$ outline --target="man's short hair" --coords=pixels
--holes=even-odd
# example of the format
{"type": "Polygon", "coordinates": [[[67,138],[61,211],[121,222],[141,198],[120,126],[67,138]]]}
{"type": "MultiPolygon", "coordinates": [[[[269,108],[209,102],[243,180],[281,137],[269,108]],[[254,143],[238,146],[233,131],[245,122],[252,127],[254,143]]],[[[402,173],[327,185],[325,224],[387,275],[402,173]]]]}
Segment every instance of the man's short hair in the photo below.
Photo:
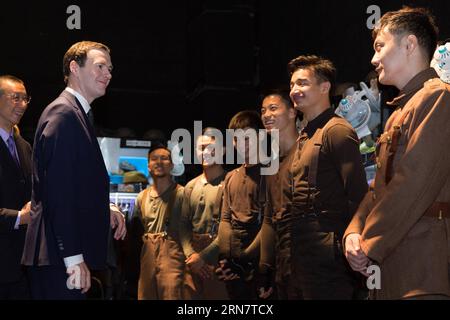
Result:
{"type": "Polygon", "coordinates": [[[24,82],[20,79],[14,76],[10,75],[0,75],[0,96],[3,95],[3,83],[6,81],[10,81],[14,83],[18,83],[23,85],[24,86],[25,86],[24,82]]]}
{"type": "Polygon", "coordinates": [[[153,143],[150,148],[148,152],[148,158],[150,158],[150,154],[154,151],[158,149],[163,149],[168,151],[170,156],[171,156],[171,150],[165,144],[161,143],[153,143]]]}
{"type": "Polygon", "coordinates": [[[419,44],[427,55],[428,61],[430,63],[437,45],[439,30],[435,22],[435,18],[427,8],[412,8],[406,6],[397,11],[391,11],[384,14],[371,33],[374,40],[380,31],[387,27],[388,31],[400,39],[398,36],[402,36],[411,34],[416,36],[419,44]]]}
{"type": "Polygon", "coordinates": [[[261,99],[260,103],[261,107],[264,100],[265,99],[270,96],[279,96],[288,108],[294,108],[293,102],[292,101],[289,95],[289,91],[288,90],[278,89],[271,89],[273,90],[269,90],[263,93],[262,99],[261,99]]]}
{"type": "Polygon", "coordinates": [[[252,110],[245,110],[239,112],[235,115],[234,115],[230,121],[228,128],[234,130],[239,129],[252,128],[256,130],[260,129],[264,129],[264,127],[259,114],[256,111],[252,110]]]}
{"type": "Polygon", "coordinates": [[[64,56],[63,61],[63,70],[64,80],[67,85],[68,79],[71,73],[70,69],[70,65],[71,61],[75,61],[80,67],[84,66],[86,61],[88,52],[93,49],[105,50],[110,55],[110,50],[107,46],[103,44],[98,42],[88,41],[82,41],[74,44],[68,49],[64,56]]]}
{"type": "Polygon", "coordinates": [[[297,70],[302,69],[308,69],[314,72],[314,74],[317,79],[319,83],[328,82],[331,84],[329,94],[330,100],[334,90],[336,78],[336,69],[331,61],[322,57],[314,55],[302,55],[298,57],[291,60],[288,64],[288,72],[291,77],[297,70]]]}
{"type": "Polygon", "coordinates": [[[204,136],[208,136],[214,138],[215,138],[215,135],[216,131],[221,131],[214,127],[205,127],[204,129],[203,127],[202,134],[204,136]]]}

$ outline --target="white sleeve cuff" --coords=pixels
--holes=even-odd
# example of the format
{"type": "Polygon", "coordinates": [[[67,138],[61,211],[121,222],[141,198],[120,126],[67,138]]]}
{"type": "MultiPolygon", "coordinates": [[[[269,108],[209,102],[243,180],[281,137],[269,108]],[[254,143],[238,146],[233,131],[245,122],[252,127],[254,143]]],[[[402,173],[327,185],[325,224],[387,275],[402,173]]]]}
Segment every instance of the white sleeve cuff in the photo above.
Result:
{"type": "Polygon", "coordinates": [[[18,212],[18,213],[14,227],[14,230],[18,230],[19,228],[20,223],[20,219],[21,211],[18,212]]]}
{"type": "Polygon", "coordinates": [[[77,255],[71,256],[64,258],[64,262],[67,269],[68,268],[81,263],[84,262],[84,259],[82,254],[77,255]]]}

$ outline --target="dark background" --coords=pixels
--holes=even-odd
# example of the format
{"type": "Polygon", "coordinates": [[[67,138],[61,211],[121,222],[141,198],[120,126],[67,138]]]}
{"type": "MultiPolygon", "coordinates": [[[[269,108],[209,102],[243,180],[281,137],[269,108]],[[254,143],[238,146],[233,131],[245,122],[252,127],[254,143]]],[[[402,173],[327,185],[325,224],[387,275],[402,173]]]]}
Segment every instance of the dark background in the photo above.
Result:
{"type": "Polygon", "coordinates": [[[40,113],[59,93],[64,87],[62,72],[62,57],[70,45],[81,40],[102,41],[112,49],[113,78],[106,95],[93,103],[96,123],[110,132],[121,127],[130,127],[140,136],[149,129],[161,129],[169,139],[172,131],[177,128],[193,129],[193,120],[203,120],[203,126],[216,126],[221,129],[225,128],[233,114],[245,108],[257,110],[261,93],[272,87],[288,87],[289,80],[286,70],[287,61],[299,55],[311,53],[326,56],[336,63],[339,81],[361,82],[372,68],[370,62],[373,52],[370,31],[365,24],[370,15],[366,12],[368,5],[377,4],[382,12],[399,9],[404,4],[429,7],[436,16],[441,30],[441,39],[448,38],[450,30],[449,1],[327,1],[323,0],[303,1],[244,1],[240,0],[216,1],[187,0],[142,2],[132,0],[116,2],[83,2],[75,1],[2,2],[0,13],[0,74],[13,74],[24,80],[33,99],[21,123],[22,134],[31,141],[40,113]],[[67,30],[67,6],[77,4],[81,9],[81,30],[67,30]]]}

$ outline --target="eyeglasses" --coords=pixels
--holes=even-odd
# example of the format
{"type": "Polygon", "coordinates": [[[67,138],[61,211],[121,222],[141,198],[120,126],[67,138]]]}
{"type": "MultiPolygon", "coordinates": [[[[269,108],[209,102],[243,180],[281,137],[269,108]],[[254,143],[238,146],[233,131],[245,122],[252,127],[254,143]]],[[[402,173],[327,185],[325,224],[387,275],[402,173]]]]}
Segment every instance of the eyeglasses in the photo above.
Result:
{"type": "Polygon", "coordinates": [[[18,94],[17,93],[14,93],[10,94],[3,94],[6,96],[11,99],[14,103],[17,103],[22,102],[27,105],[28,104],[29,104],[31,100],[31,96],[18,94]]]}

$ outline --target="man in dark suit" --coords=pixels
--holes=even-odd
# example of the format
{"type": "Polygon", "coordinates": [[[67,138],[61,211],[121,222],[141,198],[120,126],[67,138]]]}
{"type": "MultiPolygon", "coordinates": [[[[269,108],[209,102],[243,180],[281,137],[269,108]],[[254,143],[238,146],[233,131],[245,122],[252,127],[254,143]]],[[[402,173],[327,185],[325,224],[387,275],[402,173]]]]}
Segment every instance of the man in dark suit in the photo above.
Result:
{"type": "Polygon", "coordinates": [[[63,72],[67,88],[43,112],[38,123],[33,150],[33,183],[31,220],[27,233],[23,259],[24,264],[30,266],[31,295],[35,299],[84,299],[91,285],[90,270],[99,270],[106,267],[109,226],[117,227],[114,236],[117,240],[125,236],[124,216],[116,209],[112,209],[109,203],[109,179],[90,117],[91,111],[90,105],[95,99],[104,95],[111,78],[112,67],[109,48],[101,43],[84,41],[74,44],[66,53],[63,60],[63,72]]]}
{"type": "Polygon", "coordinates": [[[19,122],[26,110],[30,99],[26,91],[23,81],[13,76],[5,75],[0,77],[0,186],[0,300],[19,299],[25,299],[29,297],[27,280],[20,264],[27,225],[30,219],[31,177],[31,147],[20,135],[16,126],[19,122]]]}

